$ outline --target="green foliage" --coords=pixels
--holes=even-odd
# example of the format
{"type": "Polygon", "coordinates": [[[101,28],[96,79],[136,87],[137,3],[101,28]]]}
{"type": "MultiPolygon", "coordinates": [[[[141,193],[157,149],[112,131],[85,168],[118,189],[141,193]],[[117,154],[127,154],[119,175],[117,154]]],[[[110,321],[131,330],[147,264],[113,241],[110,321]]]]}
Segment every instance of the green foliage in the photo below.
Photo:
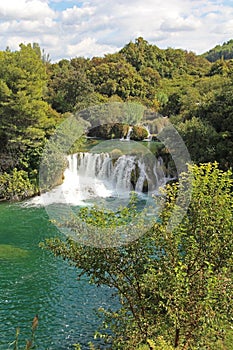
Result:
{"type": "Polygon", "coordinates": [[[232,59],[233,57],[233,39],[223,43],[222,45],[218,45],[216,46],[212,49],[202,55],[204,57],[210,61],[210,62],[214,62],[222,58],[226,59],[232,59]]]}
{"type": "Polygon", "coordinates": [[[48,94],[47,98],[50,103],[55,110],[61,113],[70,112],[77,110],[77,106],[81,104],[88,98],[90,99],[94,91],[94,87],[90,80],[87,76],[87,72],[89,67],[89,60],[80,57],[69,60],[62,60],[57,63],[50,65],[48,71],[49,76],[48,87],[48,94]]]}
{"type": "Polygon", "coordinates": [[[171,350],[175,349],[170,345],[169,346],[163,338],[164,337],[159,336],[156,340],[157,341],[150,340],[152,339],[147,339],[147,344],[140,345],[140,346],[135,349],[140,350],[171,350]]]}
{"type": "Polygon", "coordinates": [[[58,149],[57,145],[54,141],[49,143],[49,148],[45,148],[43,154],[43,159],[41,160],[40,169],[40,184],[39,182],[41,192],[49,191],[50,190],[56,186],[61,184],[63,181],[63,175],[64,171],[67,166],[67,161],[66,161],[64,153],[58,149]]]}
{"type": "Polygon", "coordinates": [[[95,87],[96,91],[100,93],[109,97],[113,95],[117,95],[124,100],[128,99],[130,96],[135,97],[139,97],[143,98],[145,94],[145,88],[143,80],[133,67],[128,63],[119,55],[119,61],[117,62],[111,60],[111,57],[108,56],[101,61],[103,62],[98,62],[92,61],[92,68],[88,72],[88,76],[90,80],[95,87]]]}
{"type": "Polygon", "coordinates": [[[135,40],[135,44],[131,42],[124,47],[120,52],[126,59],[131,65],[135,67],[137,71],[143,71],[147,67],[152,68],[158,77],[167,78],[171,78],[177,75],[181,75],[187,73],[193,75],[204,75],[210,65],[208,61],[200,56],[196,56],[193,52],[188,52],[184,50],[178,49],[169,48],[165,50],[161,50],[155,45],[151,45],[145,40],[141,37],[140,37],[135,40]]]}
{"type": "MultiPolygon", "coordinates": [[[[101,336],[112,344],[112,349],[148,349],[168,349],[175,348],[195,350],[200,349],[213,349],[217,340],[225,342],[225,331],[230,325],[233,315],[232,285],[233,227],[233,180],[231,171],[224,172],[218,169],[217,163],[189,166],[192,177],[192,199],[187,212],[182,221],[170,232],[169,221],[175,207],[177,213],[182,212],[182,203],[185,198],[185,192],[181,195],[180,204],[176,203],[177,190],[185,188],[190,178],[190,174],[183,174],[179,184],[168,185],[165,192],[166,202],[162,197],[163,206],[159,221],[151,223],[151,228],[144,235],[127,245],[103,249],[83,245],[69,237],[65,242],[55,238],[46,242],[46,247],[56,255],[68,260],[78,268],[79,276],[84,274],[89,276],[91,282],[98,285],[105,284],[117,292],[121,306],[118,310],[100,310],[105,316],[104,328],[112,330],[101,336]]],[[[97,227],[102,228],[109,227],[112,235],[106,238],[112,241],[120,219],[113,213],[95,209],[83,209],[81,217],[83,222],[91,222],[92,228],[97,227]]],[[[68,220],[67,225],[73,229],[78,237],[83,232],[80,225],[68,220]]],[[[146,222],[141,222],[134,227],[134,231],[142,230],[146,222]]],[[[130,208],[125,208],[123,218],[127,218],[130,213],[130,208]]]]}
{"type": "Polygon", "coordinates": [[[201,104],[197,112],[200,117],[203,121],[207,121],[215,130],[218,134],[218,142],[216,146],[215,159],[219,162],[221,166],[225,169],[229,168],[233,166],[233,155],[232,151],[233,141],[233,83],[228,81],[228,83],[224,84],[221,89],[217,90],[215,94],[205,101],[205,103],[201,104]]]}
{"type": "Polygon", "coordinates": [[[123,103],[114,101],[114,102],[105,103],[94,106],[88,107],[90,108],[84,110],[77,114],[81,118],[88,121],[91,125],[92,128],[101,126],[107,124],[111,124],[113,125],[117,123],[132,125],[139,123],[142,120],[145,108],[142,104],[133,102],[127,102],[123,103]]]}
{"type": "Polygon", "coordinates": [[[35,46],[20,44],[20,51],[10,52],[8,51],[0,52],[0,111],[1,125],[0,123],[1,164],[0,171],[12,171],[14,167],[27,171],[30,176],[38,167],[39,158],[46,138],[50,135],[59,117],[44,100],[47,80],[46,67],[42,60],[38,50],[39,48],[35,46]]]}
{"type": "Polygon", "coordinates": [[[140,102],[149,107],[158,110],[161,105],[165,100],[161,98],[163,90],[158,95],[158,89],[161,89],[161,83],[165,78],[171,80],[182,77],[183,82],[187,81],[187,77],[199,77],[203,76],[209,72],[211,64],[204,58],[193,53],[178,49],[169,48],[165,50],[161,50],[156,46],[150,44],[142,38],[137,38],[134,43],[131,42],[116,54],[109,54],[102,58],[96,57],[91,59],[77,58],[69,60],[63,60],[48,67],[48,71],[49,77],[47,99],[57,111],[62,113],[78,111],[91,105],[106,102],[114,96],[119,98],[123,101],[135,101],[140,102]]]}
{"type": "Polygon", "coordinates": [[[215,129],[211,125],[204,121],[199,118],[193,117],[192,119],[181,122],[175,122],[177,130],[181,136],[185,143],[187,147],[191,157],[192,161],[201,163],[209,161],[214,161],[216,156],[216,149],[217,141],[219,140],[218,135],[215,129]]]}
{"type": "Polygon", "coordinates": [[[17,170],[15,167],[12,172],[8,173],[4,172],[3,174],[0,174],[0,198],[6,200],[20,200],[29,197],[33,195],[35,191],[35,188],[31,183],[26,172],[22,170],[17,170]]]}
{"type": "MultiPolygon", "coordinates": [[[[214,337],[220,336],[219,331],[225,323],[230,322],[232,315],[232,303],[229,291],[232,287],[232,271],[231,267],[232,253],[232,172],[222,173],[215,164],[209,164],[192,167],[193,181],[192,200],[187,214],[181,224],[172,232],[167,232],[166,223],[169,219],[170,209],[174,200],[174,185],[168,188],[168,196],[170,200],[167,204],[162,217],[164,225],[157,226],[156,234],[158,235],[157,246],[158,263],[152,269],[151,279],[147,276],[149,291],[154,294],[155,301],[162,296],[160,303],[162,309],[166,314],[166,326],[163,333],[168,335],[173,327],[174,344],[179,344],[190,349],[203,348],[213,341],[214,337]],[[156,272],[161,270],[161,278],[156,272]]],[[[155,305],[154,316],[157,321],[161,316],[155,305]]]]}

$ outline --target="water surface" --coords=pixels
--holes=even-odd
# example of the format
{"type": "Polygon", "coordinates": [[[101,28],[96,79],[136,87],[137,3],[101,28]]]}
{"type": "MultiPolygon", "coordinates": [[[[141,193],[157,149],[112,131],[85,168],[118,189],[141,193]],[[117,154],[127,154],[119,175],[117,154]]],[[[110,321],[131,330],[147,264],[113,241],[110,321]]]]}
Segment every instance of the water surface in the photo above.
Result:
{"type": "Polygon", "coordinates": [[[98,287],[90,285],[84,277],[81,281],[77,281],[75,269],[62,260],[39,248],[38,244],[46,238],[61,235],[54,226],[50,223],[44,208],[32,207],[23,208],[21,205],[1,203],[0,208],[0,350],[7,350],[10,342],[14,340],[16,328],[20,327],[20,339],[21,349],[25,349],[25,340],[30,338],[31,323],[35,314],[39,314],[39,324],[36,334],[36,341],[37,349],[44,350],[58,350],[73,349],[72,344],[79,342],[83,345],[83,349],[88,349],[87,343],[93,340],[94,333],[100,323],[94,310],[100,307],[107,307],[113,303],[110,290],[106,287],[98,287]]]}

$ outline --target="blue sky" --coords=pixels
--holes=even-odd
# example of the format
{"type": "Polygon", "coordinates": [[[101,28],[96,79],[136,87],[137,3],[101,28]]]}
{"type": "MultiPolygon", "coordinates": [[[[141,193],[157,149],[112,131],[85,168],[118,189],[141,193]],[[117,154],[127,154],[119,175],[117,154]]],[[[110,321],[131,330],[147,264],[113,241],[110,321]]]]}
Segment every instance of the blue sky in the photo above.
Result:
{"type": "Polygon", "coordinates": [[[57,61],[62,58],[103,56],[104,54],[116,52],[130,41],[134,41],[137,37],[142,36],[145,40],[162,48],[172,47],[185,49],[199,53],[206,51],[218,44],[225,42],[233,38],[233,0],[118,0],[85,0],[81,1],[69,0],[64,1],[56,0],[7,0],[0,2],[0,50],[4,50],[8,46],[13,50],[17,50],[20,43],[36,42],[48,53],[53,61],[57,61]]]}
{"type": "Polygon", "coordinates": [[[49,1],[50,7],[55,10],[58,11],[62,11],[68,8],[72,8],[74,6],[80,7],[82,6],[82,2],[74,1],[49,1]]]}

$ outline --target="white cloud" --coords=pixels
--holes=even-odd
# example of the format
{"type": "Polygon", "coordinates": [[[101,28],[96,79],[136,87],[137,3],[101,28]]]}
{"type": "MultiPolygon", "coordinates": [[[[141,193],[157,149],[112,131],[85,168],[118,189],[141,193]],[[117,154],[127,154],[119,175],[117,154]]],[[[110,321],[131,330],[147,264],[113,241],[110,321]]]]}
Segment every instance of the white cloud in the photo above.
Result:
{"type": "Polygon", "coordinates": [[[79,8],[76,6],[72,7],[74,8],[69,8],[62,12],[61,19],[64,24],[75,24],[75,23],[87,20],[95,13],[95,8],[87,6],[88,7],[83,8],[79,8]]]}
{"type": "Polygon", "coordinates": [[[20,20],[20,19],[25,20],[25,19],[30,20],[46,17],[54,18],[55,14],[54,12],[45,1],[41,0],[8,0],[6,1],[2,1],[0,4],[0,19],[3,20],[15,19],[20,20]]]}
{"type": "Polygon", "coordinates": [[[94,38],[87,38],[76,44],[72,45],[67,45],[67,53],[70,57],[81,56],[85,56],[87,51],[90,53],[90,56],[102,56],[106,53],[112,53],[116,51],[116,47],[108,45],[102,45],[98,44],[94,38]]]}
{"type": "Polygon", "coordinates": [[[233,37],[233,6],[218,0],[162,0],[110,0],[90,0],[86,1],[62,0],[7,0],[0,3],[0,49],[4,50],[8,44],[12,49],[16,49],[21,42],[38,42],[51,56],[53,60],[78,56],[92,57],[116,51],[130,41],[140,36],[152,43],[162,48],[171,47],[177,47],[194,51],[200,53],[209,49],[217,44],[228,40],[233,37]],[[55,2],[57,7],[52,7],[55,2]]]}
{"type": "Polygon", "coordinates": [[[196,30],[200,27],[201,23],[200,20],[198,20],[192,16],[191,16],[187,18],[178,17],[174,18],[168,18],[163,21],[160,27],[161,31],[170,32],[181,32],[192,31],[196,30]]]}

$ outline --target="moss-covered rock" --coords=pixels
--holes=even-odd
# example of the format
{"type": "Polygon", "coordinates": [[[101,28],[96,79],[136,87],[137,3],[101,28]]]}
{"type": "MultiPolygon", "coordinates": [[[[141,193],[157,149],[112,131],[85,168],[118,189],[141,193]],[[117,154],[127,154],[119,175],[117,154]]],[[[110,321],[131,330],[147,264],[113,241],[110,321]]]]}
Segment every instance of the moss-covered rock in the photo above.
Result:
{"type": "Polygon", "coordinates": [[[112,164],[114,165],[118,158],[122,156],[123,154],[121,150],[116,148],[117,149],[113,149],[110,153],[111,158],[112,160],[112,164]]]}
{"type": "Polygon", "coordinates": [[[143,183],[142,193],[143,191],[143,193],[147,193],[148,191],[148,186],[149,188],[148,184],[148,180],[146,178],[143,183]]]}
{"type": "Polygon", "coordinates": [[[112,159],[116,159],[123,155],[122,151],[121,150],[116,148],[117,149],[113,149],[110,153],[112,159]]]}
{"type": "MultiPolygon", "coordinates": [[[[130,126],[126,124],[116,123],[112,124],[105,124],[94,127],[89,130],[87,136],[92,137],[94,137],[104,139],[117,139],[126,138],[127,135],[129,130],[130,126]]],[[[132,127],[132,130],[130,134],[130,139],[136,141],[141,141],[147,138],[148,136],[148,131],[142,126],[136,126],[136,125],[132,127]]]]}
{"type": "Polygon", "coordinates": [[[92,137],[94,137],[104,139],[119,139],[125,137],[126,137],[127,134],[129,129],[129,125],[125,124],[117,123],[113,123],[115,124],[105,124],[94,127],[89,130],[87,136],[92,137]]]}
{"type": "Polygon", "coordinates": [[[130,135],[130,139],[136,141],[141,141],[147,138],[148,136],[148,132],[145,128],[141,126],[135,126],[137,125],[133,126],[132,131],[130,135]]]}
{"type": "Polygon", "coordinates": [[[131,177],[130,181],[133,187],[134,190],[136,186],[136,185],[139,175],[140,172],[139,169],[138,165],[136,164],[134,169],[133,169],[131,173],[131,177]]]}

